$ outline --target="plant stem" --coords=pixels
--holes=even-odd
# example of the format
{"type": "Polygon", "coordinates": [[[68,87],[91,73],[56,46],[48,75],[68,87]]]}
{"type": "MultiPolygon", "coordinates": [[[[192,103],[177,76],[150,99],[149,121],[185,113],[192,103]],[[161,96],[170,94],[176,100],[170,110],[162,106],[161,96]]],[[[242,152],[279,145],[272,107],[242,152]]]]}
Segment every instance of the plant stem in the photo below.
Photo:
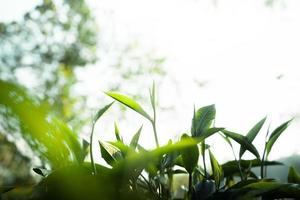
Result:
{"type": "Polygon", "coordinates": [[[158,136],[157,137],[156,122],[156,110],[154,105],[153,107],[153,120],[151,121],[153,129],[155,139],[156,147],[159,147],[158,136]]]}
{"type": "Polygon", "coordinates": [[[156,147],[159,147],[159,145],[157,133],[155,122],[153,123],[152,124],[152,125],[154,133],[155,139],[156,147]]]}
{"type": "Polygon", "coordinates": [[[150,98],[153,111],[153,118],[154,119],[150,120],[152,125],[155,139],[156,146],[157,148],[159,147],[158,136],[156,128],[156,105],[155,90],[155,85],[153,81],[153,83],[152,92],[150,89],[150,98]]]}
{"type": "Polygon", "coordinates": [[[191,199],[192,193],[192,173],[189,173],[189,177],[188,190],[188,199],[191,199]]]}
{"type": "Polygon", "coordinates": [[[242,182],[244,179],[243,174],[241,168],[241,159],[237,160],[235,152],[231,143],[230,142],[230,146],[232,150],[234,157],[234,158],[238,165],[240,175],[241,179],[242,182]]]}
{"type": "Polygon", "coordinates": [[[93,157],[93,136],[95,124],[93,121],[92,126],[90,137],[90,157],[92,168],[93,174],[96,175],[97,175],[96,165],[95,165],[93,157]]]}
{"type": "Polygon", "coordinates": [[[168,179],[169,193],[169,197],[167,197],[171,199],[173,190],[172,191],[173,187],[172,189],[173,184],[173,180],[172,167],[169,171],[168,169],[168,179]]]}
{"type": "Polygon", "coordinates": [[[264,177],[264,163],[266,151],[267,143],[266,141],[263,153],[263,156],[261,162],[261,179],[265,178],[264,177]]]}
{"type": "Polygon", "coordinates": [[[205,149],[202,156],[203,161],[204,171],[205,179],[207,179],[207,172],[205,160],[205,149]]]}

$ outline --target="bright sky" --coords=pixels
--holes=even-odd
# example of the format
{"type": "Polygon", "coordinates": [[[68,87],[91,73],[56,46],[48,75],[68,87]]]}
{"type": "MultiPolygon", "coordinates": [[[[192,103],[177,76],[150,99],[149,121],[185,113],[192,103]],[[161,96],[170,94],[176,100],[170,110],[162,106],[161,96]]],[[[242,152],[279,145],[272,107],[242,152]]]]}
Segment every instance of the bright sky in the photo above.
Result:
{"type": "MultiPolygon", "coordinates": [[[[104,37],[120,41],[127,41],[136,37],[143,47],[155,50],[156,53],[167,58],[165,66],[168,74],[164,81],[159,88],[159,99],[162,106],[174,105],[176,110],[163,112],[159,115],[160,127],[159,125],[160,138],[164,141],[190,129],[190,123],[194,103],[198,107],[210,104],[216,104],[217,112],[216,124],[237,132],[245,133],[258,121],[266,115],[272,128],[300,113],[300,56],[300,2],[296,0],[280,1],[272,7],[266,7],[263,0],[228,0],[224,1],[194,0],[154,0],[150,1],[142,0],[105,0],[97,1],[89,0],[102,27],[104,37]],[[205,87],[196,86],[200,84],[205,87]],[[276,78],[281,75],[281,79],[276,78]]],[[[290,154],[300,153],[299,140],[299,120],[295,120],[289,129],[280,138],[271,154],[271,158],[276,158],[290,154]]],[[[7,20],[19,16],[32,6],[32,0],[0,0],[0,20],[7,20]]],[[[99,81],[99,74],[95,73],[94,69],[89,69],[82,75],[82,79],[91,93],[102,91],[95,87],[99,81]]],[[[219,159],[227,159],[231,154],[220,138],[216,137],[210,140],[219,159]]],[[[153,140],[152,133],[142,135],[142,142],[146,144],[153,140]]],[[[264,131],[258,139],[254,143],[263,145],[264,131]]],[[[136,130],[139,125],[134,121],[134,126],[136,130]]],[[[142,94],[148,94],[146,87],[142,94]]],[[[148,76],[150,85],[152,79],[148,76]]]]}

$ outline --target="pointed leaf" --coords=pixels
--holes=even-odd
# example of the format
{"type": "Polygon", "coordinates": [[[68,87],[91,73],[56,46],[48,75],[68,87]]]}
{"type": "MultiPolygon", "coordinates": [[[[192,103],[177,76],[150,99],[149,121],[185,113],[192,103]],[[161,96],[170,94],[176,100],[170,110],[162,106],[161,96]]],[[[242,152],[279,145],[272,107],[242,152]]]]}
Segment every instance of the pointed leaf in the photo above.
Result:
{"type": "Polygon", "coordinates": [[[231,138],[241,145],[241,146],[245,147],[245,149],[249,151],[259,159],[260,159],[260,156],[257,150],[253,144],[248,140],[248,138],[239,134],[225,130],[221,131],[227,136],[231,138]]]}
{"type": "MultiPolygon", "coordinates": [[[[193,138],[191,138],[187,140],[182,140],[173,144],[168,144],[155,149],[151,151],[142,151],[139,153],[133,152],[129,154],[128,155],[124,160],[120,162],[115,166],[114,165],[114,170],[119,171],[123,171],[124,169],[133,170],[136,168],[143,168],[148,167],[148,166],[158,162],[158,158],[165,154],[166,154],[179,151],[180,152],[191,147],[193,147],[199,143],[199,141],[193,138]]],[[[132,149],[128,147],[127,148],[128,151],[132,151],[132,149]]],[[[120,142],[116,142],[116,145],[120,144],[120,142]]]]}
{"type": "Polygon", "coordinates": [[[139,139],[141,131],[142,131],[142,127],[144,126],[141,126],[137,132],[133,137],[130,143],[130,147],[134,150],[135,150],[138,144],[139,139]]]}
{"type": "MultiPolygon", "coordinates": [[[[265,117],[256,124],[255,125],[247,134],[246,136],[251,143],[252,143],[255,138],[256,137],[258,133],[261,129],[266,120],[266,117],[265,117]]],[[[241,146],[239,154],[240,159],[241,158],[243,154],[244,154],[246,150],[245,147],[241,146]]]]}
{"type": "Polygon", "coordinates": [[[155,108],[156,104],[156,98],[155,94],[156,94],[155,88],[155,84],[153,81],[152,90],[150,90],[150,98],[152,107],[155,108]]]}
{"type": "Polygon", "coordinates": [[[121,153],[119,149],[116,148],[108,143],[100,142],[99,140],[99,142],[101,153],[102,158],[107,162],[107,164],[111,165],[112,166],[116,160],[120,159],[121,157],[120,158],[120,153],[121,153]]]}
{"type": "Polygon", "coordinates": [[[151,121],[152,121],[152,119],[142,107],[136,102],[132,99],[122,94],[117,93],[113,92],[106,92],[107,95],[118,101],[128,107],[140,114],[151,121]]]}
{"type": "MultiPolygon", "coordinates": [[[[184,149],[180,151],[182,158],[185,169],[190,173],[192,173],[194,169],[197,165],[199,156],[199,152],[198,147],[199,146],[195,145],[188,148],[184,149]]],[[[187,141],[192,140],[192,138],[186,134],[183,134],[181,138],[181,141],[187,141]]]]}
{"type": "Polygon", "coordinates": [[[114,126],[114,128],[115,136],[117,140],[117,141],[121,141],[122,143],[122,138],[121,138],[119,129],[117,124],[115,121],[114,126]]]}
{"type": "Polygon", "coordinates": [[[93,123],[96,123],[97,120],[109,109],[114,102],[113,102],[109,104],[100,109],[96,114],[93,120],[93,123]]]}
{"type": "Polygon", "coordinates": [[[201,142],[207,138],[211,136],[220,131],[222,131],[225,129],[223,128],[214,128],[216,127],[207,129],[207,131],[201,135],[195,138],[199,141],[200,142],[201,142]]]}
{"type": "Polygon", "coordinates": [[[119,149],[123,156],[124,157],[125,157],[129,154],[132,154],[136,152],[130,148],[130,147],[126,145],[122,142],[118,141],[115,142],[107,142],[111,145],[118,149],[119,149]]]}
{"type": "Polygon", "coordinates": [[[280,135],[285,131],[289,124],[292,120],[292,119],[282,124],[278,127],[272,132],[268,141],[266,145],[266,149],[267,155],[268,156],[272,148],[272,147],[280,135]]]}
{"type": "Polygon", "coordinates": [[[209,153],[211,165],[214,179],[215,180],[216,188],[219,188],[223,177],[223,172],[222,168],[216,159],[211,151],[209,149],[209,153]]]}
{"type": "Polygon", "coordinates": [[[288,182],[291,183],[295,183],[300,184],[300,175],[295,168],[295,166],[294,168],[293,166],[289,168],[288,177],[288,182]]]}
{"type": "MultiPolygon", "coordinates": [[[[239,168],[236,162],[236,160],[232,160],[227,162],[223,164],[222,163],[222,167],[224,174],[225,177],[232,176],[239,173],[239,168]]],[[[250,160],[240,160],[240,165],[243,171],[250,167],[251,165],[251,168],[256,167],[260,167],[261,165],[261,160],[257,159],[254,159],[250,160]]],[[[264,161],[264,165],[267,166],[274,166],[279,165],[283,165],[285,164],[275,161],[264,161]]]]}
{"type": "Polygon", "coordinates": [[[199,136],[207,131],[207,130],[211,125],[215,117],[216,112],[215,105],[210,105],[201,108],[195,113],[192,121],[192,126],[191,130],[192,136],[199,136]]]}

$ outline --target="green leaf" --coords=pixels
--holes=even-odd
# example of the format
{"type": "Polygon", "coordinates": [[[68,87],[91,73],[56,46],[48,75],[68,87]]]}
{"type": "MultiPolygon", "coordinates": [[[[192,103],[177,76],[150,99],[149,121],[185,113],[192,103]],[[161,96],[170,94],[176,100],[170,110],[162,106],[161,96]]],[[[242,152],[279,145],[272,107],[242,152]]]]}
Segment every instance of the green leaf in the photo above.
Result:
{"type": "Polygon", "coordinates": [[[259,159],[260,159],[260,156],[257,150],[253,144],[248,140],[248,138],[239,134],[225,130],[223,130],[222,133],[231,138],[242,146],[247,150],[249,151],[259,159]]]}
{"type": "Polygon", "coordinates": [[[200,142],[211,136],[220,131],[222,131],[225,129],[223,128],[219,128],[213,127],[215,128],[211,128],[207,129],[207,131],[199,136],[196,137],[197,141],[198,139],[199,141],[200,142]]]}
{"type": "Polygon", "coordinates": [[[113,102],[109,104],[100,109],[96,114],[93,120],[93,123],[96,123],[97,120],[109,109],[114,102],[113,102]]]}
{"type": "Polygon", "coordinates": [[[114,128],[115,136],[117,140],[117,141],[121,141],[122,142],[123,141],[120,135],[120,132],[117,124],[115,121],[114,126],[114,128]]]}
{"type": "Polygon", "coordinates": [[[300,175],[295,168],[296,167],[291,166],[289,169],[288,176],[288,182],[291,183],[295,183],[300,184],[300,175]]]}
{"type": "Polygon", "coordinates": [[[152,121],[152,119],[142,107],[136,102],[132,99],[124,95],[118,93],[112,92],[106,92],[107,95],[118,101],[128,107],[140,114],[149,120],[152,121]]]}
{"type": "Polygon", "coordinates": [[[272,147],[280,135],[285,131],[289,124],[292,120],[293,119],[289,120],[285,122],[278,127],[272,132],[268,141],[266,145],[266,149],[267,155],[268,156],[272,148],[272,147]]]}
{"type": "Polygon", "coordinates": [[[155,94],[156,94],[155,88],[155,84],[153,81],[152,90],[150,90],[150,97],[152,108],[155,109],[156,103],[156,98],[155,94]]]}
{"type": "MultiPolygon", "coordinates": [[[[180,154],[179,152],[175,151],[176,152],[169,153],[165,155],[162,159],[161,164],[163,168],[172,168],[176,163],[177,159],[180,154]]],[[[182,161],[181,163],[183,163],[182,161]]]]}
{"type": "MultiPolygon", "coordinates": [[[[185,169],[191,174],[196,166],[197,166],[199,156],[199,152],[197,144],[194,145],[188,148],[186,148],[180,151],[182,158],[183,164],[185,169]]],[[[187,134],[183,134],[181,137],[181,141],[192,141],[193,139],[189,136],[187,134]]]]}
{"type": "MultiPolygon", "coordinates": [[[[236,162],[236,160],[231,160],[221,165],[224,173],[224,177],[227,177],[232,176],[239,173],[239,168],[236,162]]],[[[250,165],[253,169],[253,167],[260,167],[261,165],[261,160],[257,159],[253,159],[251,160],[240,160],[240,165],[243,171],[248,169],[250,165]]],[[[283,165],[283,163],[275,161],[264,161],[264,165],[266,166],[270,166],[283,165]]]]}
{"type": "Polygon", "coordinates": [[[111,145],[120,150],[120,151],[123,156],[124,157],[125,157],[129,154],[132,154],[136,152],[128,146],[122,142],[121,141],[117,141],[115,142],[107,142],[111,145]]]}
{"type": "Polygon", "coordinates": [[[194,115],[193,117],[191,130],[192,136],[199,136],[202,134],[204,134],[211,125],[215,117],[216,112],[215,105],[211,105],[200,108],[196,113],[194,110],[194,115]]]}
{"type": "Polygon", "coordinates": [[[106,161],[106,163],[112,166],[116,160],[120,159],[120,150],[111,145],[107,143],[101,142],[99,140],[99,142],[101,153],[102,158],[106,161]]]}
{"type": "MultiPolygon", "coordinates": [[[[246,136],[251,143],[252,143],[255,138],[256,137],[258,133],[261,129],[266,120],[266,117],[265,117],[256,124],[255,125],[247,134],[246,136]]],[[[239,154],[240,159],[241,158],[243,154],[244,154],[246,150],[245,147],[241,146],[239,154]]]]}
{"type": "Polygon", "coordinates": [[[137,132],[133,137],[130,143],[130,147],[134,150],[135,150],[138,144],[139,139],[141,131],[142,131],[143,126],[141,126],[137,132]]]}
{"type": "Polygon", "coordinates": [[[69,126],[64,123],[64,120],[54,117],[51,112],[46,103],[40,102],[38,98],[32,96],[26,88],[7,82],[0,80],[0,107],[7,109],[11,112],[10,118],[11,116],[18,131],[27,142],[27,143],[36,154],[41,158],[43,162],[47,162],[52,168],[59,168],[67,165],[71,162],[75,162],[80,163],[82,160],[82,147],[79,141],[78,134],[72,131],[69,126]]]}
{"type": "Polygon", "coordinates": [[[245,198],[251,198],[261,196],[264,198],[269,199],[291,198],[299,198],[300,194],[300,186],[295,184],[290,184],[282,183],[272,180],[261,180],[256,182],[248,184],[243,187],[243,189],[246,189],[247,193],[242,196],[245,198]]]}
{"type": "MultiPolygon", "coordinates": [[[[159,158],[165,154],[171,153],[174,152],[180,152],[191,147],[193,147],[198,144],[202,140],[191,138],[187,140],[182,140],[173,144],[168,144],[155,149],[150,151],[142,151],[139,153],[134,152],[131,148],[127,147],[126,151],[132,151],[123,161],[119,162],[118,163],[114,168],[114,170],[119,171],[117,172],[122,171],[125,169],[130,171],[134,171],[134,169],[139,168],[145,168],[149,166],[149,165],[158,164],[159,158]]],[[[113,146],[120,145],[119,149],[123,148],[124,144],[120,144],[120,142],[116,142],[113,146]]]]}
{"type": "Polygon", "coordinates": [[[223,177],[223,172],[222,168],[216,159],[210,149],[209,152],[209,153],[211,165],[214,179],[215,180],[216,188],[219,189],[221,181],[223,177]]]}

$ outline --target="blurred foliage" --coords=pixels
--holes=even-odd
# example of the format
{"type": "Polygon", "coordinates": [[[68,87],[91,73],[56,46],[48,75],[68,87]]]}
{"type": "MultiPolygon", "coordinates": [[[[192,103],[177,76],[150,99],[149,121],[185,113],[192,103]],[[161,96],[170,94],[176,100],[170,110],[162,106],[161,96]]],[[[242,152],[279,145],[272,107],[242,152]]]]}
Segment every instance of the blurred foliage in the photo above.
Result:
{"type": "MultiPolygon", "coordinates": [[[[95,18],[85,0],[42,0],[36,7],[24,14],[22,20],[5,23],[0,22],[0,79],[24,85],[35,94],[36,98],[28,97],[20,101],[4,95],[1,99],[10,103],[0,106],[0,123],[1,137],[11,136],[11,140],[4,140],[8,144],[12,145],[17,140],[25,140],[27,144],[41,159],[43,165],[50,164],[51,167],[57,167],[71,160],[53,157],[52,153],[58,156],[58,152],[50,153],[50,146],[45,146],[43,134],[47,133],[49,137],[57,137],[56,144],[52,144],[52,151],[56,150],[65,155],[69,150],[69,144],[64,144],[65,136],[60,133],[67,132],[71,135],[78,134],[82,128],[89,120],[89,109],[86,103],[87,97],[75,94],[73,90],[77,82],[76,69],[97,63],[99,56],[104,56],[99,51],[99,28],[95,18]],[[33,116],[40,117],[36,119],[23,117],[26,108],[33,116]],[[34,121],[44,122],[37,126],[34,121]],[[53,147],[62,146],[59,150],[53,147]],[[23,126],[29,123],[31,127],[23,126]],[[44,110],[42,114],[38,110],[44,110]],[[68,126],[63,123],[68,122],[68,126]]],[[[120,77],[111,87],[119,89],[121,84],[125,86],[124,81],[129,82],[138,77],[147,74],[163,74],[160,67],[164,60],[160,58],[154,58],[151,54],[136,55],[137,42],[123,47],[117,47],[122,50],[115,53],[114,61],[103,71],[112,71],[120,77]]],[[[29,166],[31,162],[22,154],[27,154],[22,145],[22,150],[14,149],[6,149],[6,155],[12,154],[20,155],[20,159],[24,158],[22,162],[29,166]]],[[[6,164],[1,171],[11,174],[11,179],[23,178],[22,174],[14,173],[13,160],[11,164],[6,164]]],[[[25,94],[18,89],[19,94],[14,94],[16,98],[25,94]]],[[[1,92],[9,92],[4,88],[0,87],[1,92]]],[[[2,177],[0,181],[8,182],[2,177]]]]}
{"type": "Polygon", "coordinates": [[[58,1],[44,0],[32,10],[28,12],[24,15],[23,19],[17,22],[4,23],[0,23],[0,46],[2,50],[0,52],[0,79],[20,82],[24,77],[24,70],[27,70],[31,76],[27,78],[26,82],[33,82],[34,86],[33,88],[39,97],[50,104],[54,113],[79,128],[82,123],[79,118],[74,119],[74,106],[78,98],[71,96],[72,85],[76,82],[76,77],[74,73],[74,68],[83,66],[93,63],[97,60],[96,49],[97,51],[97,34],[98,30],[96,22],[88,6],[84,0],[77,1],[73,0],[58,1]]]}
{"type": "Polygon", "coordinates": [[[67,165],[71,162],[75,162],[82,163],[86,154],[80,143],[76,134],[62,121],[50,114],[50,108],[34,100],[34,98],[27,93],[25,88],[16,85],[11,83],[0,81],[0,105],[5,107],[12,117],[18,121],[18,124],[14,124],[20,131],[21,135],[25,138],[31,149],[54,169],[67,165]]]}
{"type": "MultiPolygon", "coordinates": [[[[299,172],[295,168],[291,168],[288,177],[288,183],[265,177],[267,166],[275,166],[283,164],[275,161],[267,161],[266,150],[267,146],[270,152],[279,137],[286,129],[290,121],[285,122],[276,128],[266,138],[265,149],[261,157],[252,142],[260,131],[265,122],[264,118],[254,125],[246,136],[220,128],[215,127],[216,110],[214,105],[205,106],[194,111],[190,133],[182,133],[180,141],[170,141],[166,144],[159,144],[153,149],[146,149],[138,143],[142,134],[142,127],[134,134],[129,144],[125,143],[122,139],[122,132],[115,123],[115,131],[116,141],[99,141],[99,150],[106,165],[94,163],[92,147],[93,141],[93,127],[101,117],[114,103],[109,104],[100,109],[93,118],[90,142],[81,143],[79,137],[62,121],[51,113],[49,107],[38,100],[23,87],[6,81],[0,81],[0,105],[6,109],[19,123],[20,132],[28,141],[35,153],[48,163],[49,172],[45,172],[43,167],[33,169],[36,173],[42,176],[41,180],[37,184],[27,185],[17,185],[0,187],[0,198],[5,199],[29,199],[33,200],[46,199],[59,199],[63,200],[90,199],[175,199],[195,200],[204,199],[257,199],[300,198],[299,172]],[[210,146],[205,140],[215,134],[223,134],[229,144],[233,146],[233,140],[240,146],[239,150],[251,152],[255,159],[249,160],[242,160],[242,153],[238,159],[232,147],[234,159],[223,164],[219,163],[210,146]],[[180,185],[183,189],[182,196],[173,196],[179,193],[173,189],[173,178],[180,174],[184,174],[188,180],[188,185],[180,185]],[[256,175],[252,169],[259,166],[262,170],[260,176],[256,175]],[[89,150],[91,162],[84,161],[89,150]],[[210,163],[211,168],[205,168],[205,163],[210,163]],[[205,156],[207,151],[209,155],[209,160],[205,156]],[[203,164],[199,164],[198,160],[203,160],[203,164]],[[272,139],[276,136],[276,140],[272,139]]],[[[148,120],[153,126],[153,136],[157,138],[156,123],[156,102],[155,85],[150,91],[150,102],[152,106],[153,113],[147,113],[140,104],[130,97],[114,92],[105,92],[109,96],[148,120]]]]}
{"type": "MultiPolygon", "coordinates": [[[[72,87],[76,81],[76,77],[73,70],[77,67],[82,67],[88,64],[93,63],[97,60],[96,52],[97,48],[97,24],[88,6],[84,0],[70,0],[60,1],[44,0],[33,9],[25,14],[21,20],[16,22],[0,23],[0,79],[7,80],[23,84],[27,82],[31,83],[31,88],[37,94],[43,105],[47,105],[51,109],[51,113],[60,117],[62,121],[67,121],[78,130],[82,127],[85,119],[78,117],[74,118],[75,114],[80,108],[75,109],[76,103],[85,97],[76,97],[71,94],[72,87]]],[[[34,134],[45,134],[50,124],[46,120],[44,115],[37,115],[37,110],[41,108],[34,104],[30,104],[31,100],[27,99],[19,100],[26,101],[22,103],[14,100],[9,101],[10,105],[0,109],[1,121],[0,119],[1,134],[8,134],[16,139],[25,139],[29,145],[34,150],[41,141],[47,139],[42,136],[37,141],[32,138],[32,135],[28,134],[28,130],[33,131],[32,127],[24,127],[23,124],[28,124],[30,119],[22,117],[22,113],[26,107],[34,117],[41,117],[36,119],[32,118],[31,124],[35,126],[37,132],[34,134]],[[19,110],[12,113],[8,108],[17,105],[19,110]],[[36,127],[35,120],[43,123],[36,127]]],[[[5,170],[13,172],[13,167],[8,166],[5,170]]],[[[14,154],[19,155],[23,155],[19,151],[15,149],[14,154]]],[[[56,142],[63,145],[60,137],[58,137],[56,142]]],[[[50,129],[53,131],[62,127],[57,126],[50,129]]],[[[5,92],[5,89],[2,84],[1,92],[5,92]]],[[[16,176],[18,179],[19,174],[11,174],[16,176]]],[[[51,164],[55,164],[52,157],[51,164]]],[[[24,159],[25,162],[29,163],[28,159],[24,159]]],[[[14,94],[14,98],[20,94],[14,94]]],[[[51,124],[53,127],[54,123],[52,120],[51,124]]],[[[51,154],[44,152],[51,157],[51,154]]],[[[10,160],[13,164],[16,161],[10,160]]],[[[35,103],[38,102],[36,98],[35,103]]]]}
{"type": "Polygon", "coordinates": [[[15,144],[8,140],[7,136],[3,135],[5,134],[0,134],[0,172],[1,170],[0,177],[0,184],[1,186],[6,185],[11,185],[28,183],[32,183],[33,181],[32,177],[30,176],[31,166],[31,162],[30,158],[23,155],[22,155],[18,149],[15,144]]]}

